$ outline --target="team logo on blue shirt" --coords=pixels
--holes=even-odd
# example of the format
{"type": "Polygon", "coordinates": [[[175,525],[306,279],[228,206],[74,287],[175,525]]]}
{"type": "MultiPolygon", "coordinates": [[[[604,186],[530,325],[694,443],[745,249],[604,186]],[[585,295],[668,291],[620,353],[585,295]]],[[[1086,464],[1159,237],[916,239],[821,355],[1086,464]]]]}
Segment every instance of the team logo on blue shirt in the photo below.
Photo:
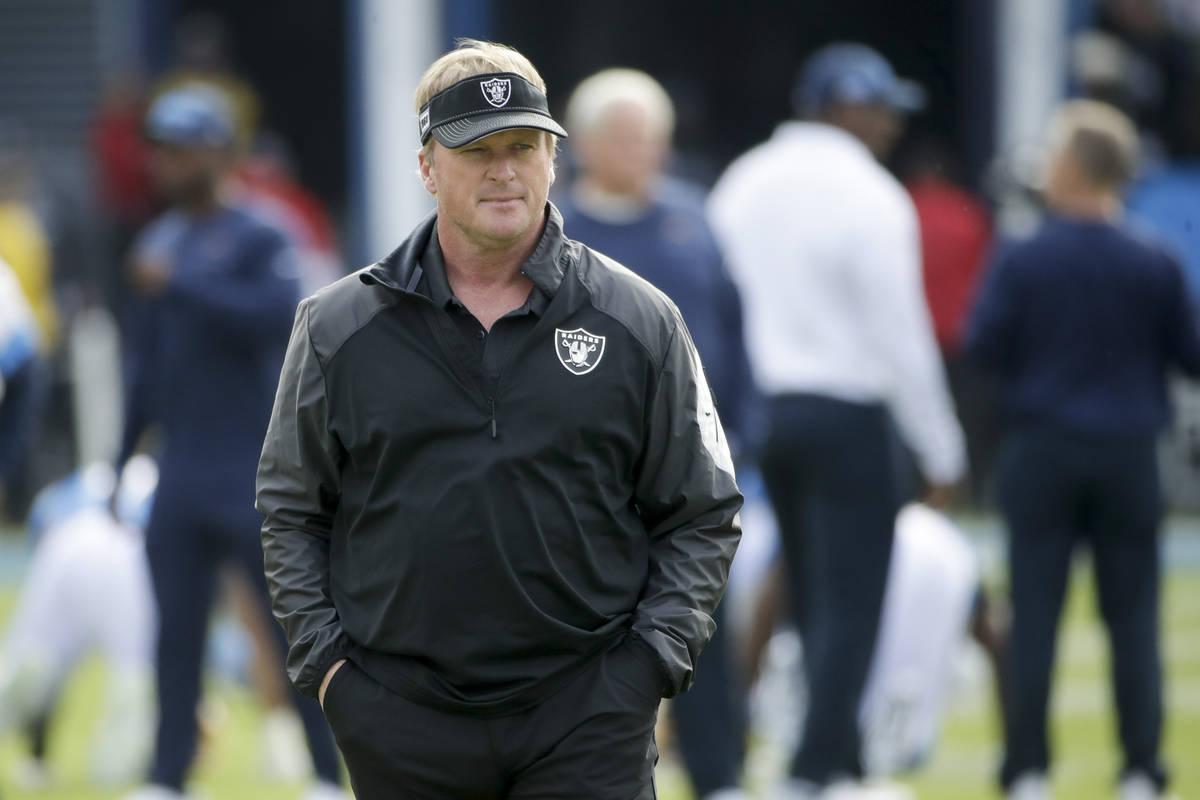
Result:
{"type": "Polygon", "coordinates": [[[583,375],[593,370],[599,363],[604,353],[606,337],[593,334],[581,328],[570,330],[555,329],[555,350],[560,363],[570,372],[575,375],[583,375]]]}
{"type": "Polygon", "coordinates": [[[511,96],[511,79],[505,78],[495,78],[480,83],[480,87],[487,102],[494,107],[500,108],[504,106],[508,103],[511,96]]]}

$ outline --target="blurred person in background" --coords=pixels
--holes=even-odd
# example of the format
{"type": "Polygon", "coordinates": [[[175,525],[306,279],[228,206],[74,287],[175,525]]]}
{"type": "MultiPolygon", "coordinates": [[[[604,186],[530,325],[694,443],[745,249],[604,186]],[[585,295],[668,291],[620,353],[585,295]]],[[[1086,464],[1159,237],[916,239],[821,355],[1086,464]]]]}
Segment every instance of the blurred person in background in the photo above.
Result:
{"type": "Polygon", "coordinates": [[[953,161],[943,144],[928,138],[917,143],[906,155],[901,169],[905,188],[912,199],[919,226],[924,285],[935,336],[940,350],[946,359],[956,359],[960,356],[967,318],[991,239],[990,216],[985,205],[955,180],[953,161]]]}
{"type": "Polygon", "coordinates": [[[152,681],[154,606],[142,535],[157,479],[157,467],[147,456],[136,456],[127,463],[119,482],[110,464],[99,462],[45,487],[34,499],[27,526],[34,548],[0,651],[0,735],[31,726],[31,757],[19,762],[13,779],[27,789],[45,788],[53,781],[45,757],[45,729],[54,703],[76,669],[93,653],[106,660],[104,699],[87,774],[100,785],[109,786],[139,779],[149,757],[154,717],[152,681]]]}
{"type": "Polygon", "coordinates": [[[59,316],[54,293],[53,257],[47,232],[33,205],[33,163],[27,148],[26,135],[19,125],[11,122],[0,122],[0,255],[13,270],[34,312],[40,331],[40,339],[43,352],[51,352],[57,344],[59,333],[59,316]]]}
{"type": "Polygon", "coordinates": [[[1109,37],[1118,46],[1110,49],[1110,58],[1116,62],[1117,72],[1110,81],[1103,80],[1103,70],[1090,73],[1100,81],[1088,81],[1089,69],[1078,75],[1083,89],[1096,99],[1111,102],[1134,119],[1144,132],[1143,155],[1157,161],[1163,155],[1178,152],[1182,139],[1188,137],[1186,116],[1191,115],[1194,98],[1188,86],[1200,77],[1200,61],[1197,57],[1194,33],[1173,24],[1166,0],[1100,0],[1094,4],[1094,26],[1088,33],[1094,42],[1096,35],[1109,37]]]}
{"type": "Polygon", "coordinates": [[[6,271],[14,278],[35,319],[37,349],[32,359],[24,363],[18,385],[14,386],[10,404],[20,407],[21,429],[12,431],[0,476],[6,488],[8,512],[17,519],[22,517],[37,486],[39,455],[31,445],[40,438],[51,402],[53,367],[60,339],[59,311],[55,290],[54,261],[48,233],[36,208],[34,162],[29,149],[28,134],[20,124],[11,120],[0,120],[0,259],[6,263],[6,271]]]}
{"type": "MultiPolygon", "coordinates": [[[[130,336],[130,388],[120,463],[124,463],[152,423],[161,433],[160,483],[146,533],[146,548],[159,616],[156,656],[159,721],[148,785],[130,796],[139,800],[179,798],[196,749],[196,713],[207,628],[220,565],[228,561],[242,569],[255,588],[264,620],[270,615],[258,536],[259,518],[252,506],[254,472],[299,291],[294,253],[285,235],[247,210],[228,202],[223,187],[234,158],[234,122],[224,96],[205,87],[190,86],[164,93],[149,107],[144,130],[151,145],[150,174],[171,208],[139,236],[130,258],[131,279],[142,295],[143,308],[130,336]]],[[[304,723],[319,782],[310,790],[309,798],[341,798],[339,766],[333,740],[317,704],[293,693],[293,700],[304,723]]],[[[276,637],[278,664],[282,671],[284,644],[280,627],[269,624],[276,637]]]]}
{"type": "MultiPolygon", "coordinates": [[[[1001,725],[1005,707],[1007,626],[982,581],[979,556],[968,537],[945,512],[918,502],[907,502],[898,512],[880,623],[872,663],[859,709],[864,771],[872,777],[914,772],[926,766],[934,755],[958,660],[967,633],[981,649],[991,670],[1001,725]]],[[[742,515],[744,530],[765,530],[747,546],[745,536],[730,583],[735,602],[745,583],[755,586],[748,603],[751,609],[744,639],[745,671],[752,686],[752,737],[759,741],[752,767],[758,775],[768,771],[777,753],[789,752],[795,740],[794,730],[789,730],[781,721],[803,703],[803,685],[795,671],[800,657],[793,654],[794,628],[780,624],[785,602],[784,571],[776,531],[749,499],[754,487],[741,482],[748,499],[742,515]]]]}
{"type": "Polygon", "coordinates": [[[760,466],[780,527],[792,615],[800,629],[810,702],[788,780],[778,790],[778,798],[904,797],[898,788],[864,785],[858,709],[875,645],[899,502],[889,411],[920,462],[930,504],[942,508],[966,468],[962,434],[953,412],[922,287],[918,222],[909,196],[877,160],[888,154],[901,130],[904,112],[922,107],[923,90],[897,77],[884,57],[861,44],[834,44],[817,51],[800,70],[792,101],[798,118],[781,125],[771,139],[733,162],[709,198],[710,216],[745,302],[749,348],[757,384],[768,398],[768,428],[760,466]]]}
{"type": "MultiPolygon", "coordinates": [[[[145,82],[135,73],[117,75],[107,88],[91,129],[92,154],[111,253],[100,285],[102,302],[126,325],[138,316],[136,294],[130,298],[129,273],[121,268],[137,234],[162,207],[162,198],[155,194],[149,169],[150,146],[143,131],[146,102],[145,82]]],[[[287,233],[297,249],[301,296],[313,292],[342,273],[335,235],[325,208],[290,177],[282,142],[260,135],[252,152],[238,159],[230,185],[232,202],[249,207],[287,233]]],[[[240,570],[224,568],[219,583],[220,605],[230,607],[253,642],[250,674],[256,692],[267,710],[263,725],[264,764],[267,774],[282,781],[302,776],[309,770],[303,730],[293,711],[286,680],[278,668],[278,648],[273,621],[264,619],[255,589],[240,570]]],[[[197,79],[187,85],[209,85],[197,79]]]]}
{"type": "Polygon", "coordinates": [[[1137,135],[1130,120],[1112,107],[1081,99],[1063,105],[1053,119],[1046,144],[1051,155],[1043,196],[1050,215],[1033,237],[998,252],[990,266],[971,320],[966,345],[968,356],[1003,378],[1010,425],[999,467],[1000,505],[1008,527],[1012,616],[1008,726],[1001,782],[1013,800],[1049,799],[1047,717],[1057,629],[1075,549],[1086,542],[1091,552],[1101,612],[1109,634],[1120,741],[1125,757],[1118,795],[1122,800],[1162,798],[1167,776],[1159,755],[1163,713],[1159,629],[1159,529],[1163,514],[1156,437],[1170,419],[1165,380],[1170,369],[1200,376],[1200,340],[1179,264],[1162,248],[1129,230],[1122,220],[1121,191],[1136,167],[1137,135]]]}
{"type": "Polygon", "coordinates": [[[965,434],[971,491],[975,502],[983,501],[986,476],[998,436],[995,411],[990,401],[992,386],[963,359],[962,348],[966,322],[991,243],[991,222],[988,208],[958,181],[954,158],[943,143],[928,137],[918,140],[901,159],[900,171],[905,187],[911,197],[919,225],[924,288],[936,339],[957,413],[965,434]]]}
{"type": "MultiPolygon", "coordinates": [[[[567,105],[567,123],[572,133],[571,146],[579,171],[571,187],[558,199],[565,227],[577,240],[612,257],[655,285],[676,302],[695,340],[736,458],[744,449],[746,420],[753,388],[743,341],[741,306],[737,289],[727,277],[723,261],[704,216],[703,189],[667,178],[662,171],[670,152],[674,118],[673,103],[663,87],[647,74],[631,69],[608,69],[585,79],[575,90],[567,105]]],[[[671,711],[685,764],[697,797],[730,799],[746,796],[738,790],[744,744],[740,679],[734,672],[722,611],[717,608],[717,630],[710,642],[693,688],[672,701],[671,711]]]]}
{"type": "MultiPolygon", "coordinates": [[[[887,775],[913,771],[927,764],[935,752],[944,712],[954,688],[954,665],[969,629],[978,639],[981,580],[978,554],[970,540],[948,515],[913,501],[901,509],[895,522],[895,537],[877,643],[860,710],[864,766],[870,774],[887,775]]],[[[986,641],[981,641],[990,657],[993,653],[986,641]]]]}
{"type": "Polygon", "coordinates": [[[26,452],[30,444],[38,409],[38,347],[40,336],[35,315],[14,271],[0,257],[0,524],[8,520],[7,500],[12,487],[16,485],[26,452]]]}

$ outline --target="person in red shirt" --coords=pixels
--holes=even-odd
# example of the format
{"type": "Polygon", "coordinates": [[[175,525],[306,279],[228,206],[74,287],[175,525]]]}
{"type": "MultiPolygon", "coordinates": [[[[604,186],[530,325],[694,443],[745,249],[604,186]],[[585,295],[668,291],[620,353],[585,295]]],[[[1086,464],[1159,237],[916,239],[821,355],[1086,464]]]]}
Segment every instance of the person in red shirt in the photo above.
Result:
{"type": "Polygon", "coordinates": [[[998,435],[996,416],[989,403],[990,391],[985,379],[968,367],[961,353],[967,319],[993,238],[989,208],[957,181],[954,160],[941,142],[926,138],[915,145],[902,163],[901,173],[918,215],[925,293],[955,406],[966,437],[969,467],[969,487],[975,500],[982,499],[987,471],[998,435]]]}
{"type": "Polygon", "coordinates": [[[926,294],[939,346],[947,360],[959,354],[967,316],[982,266],[991,241],[991,224],[989,211],[975,196],[954,181],[951,161],[937,143],[924,143],[915,149],[907,170],[905,185],[916,207],[920,230],[926,294]]]}

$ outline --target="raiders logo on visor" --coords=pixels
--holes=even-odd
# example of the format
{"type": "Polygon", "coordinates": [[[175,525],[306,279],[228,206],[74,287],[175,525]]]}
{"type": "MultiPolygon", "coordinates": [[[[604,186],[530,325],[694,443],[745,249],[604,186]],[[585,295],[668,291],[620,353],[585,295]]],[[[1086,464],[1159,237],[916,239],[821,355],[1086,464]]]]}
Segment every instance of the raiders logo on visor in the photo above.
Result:
{"type": "Polygon", "coordinates": [[[494,78],[490,80],[481,82],[480,87],[488,103],[495,107],[500,108],[505,106],[508,102],[511,96],[511,79],[494,78]]]}

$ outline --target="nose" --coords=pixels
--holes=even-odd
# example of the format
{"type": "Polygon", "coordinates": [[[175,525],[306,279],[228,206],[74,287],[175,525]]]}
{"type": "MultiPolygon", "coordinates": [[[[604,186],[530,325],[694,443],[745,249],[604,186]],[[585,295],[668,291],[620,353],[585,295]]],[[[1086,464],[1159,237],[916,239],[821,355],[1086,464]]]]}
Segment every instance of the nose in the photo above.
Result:
{"type": "Polygon", "coordinates": [[[515,172],[512,166],[511,158],[507,153],[496,157],[489,168],[488,177],[493,180],[501,182],[510,180],[515,177],[515,172]]]}

